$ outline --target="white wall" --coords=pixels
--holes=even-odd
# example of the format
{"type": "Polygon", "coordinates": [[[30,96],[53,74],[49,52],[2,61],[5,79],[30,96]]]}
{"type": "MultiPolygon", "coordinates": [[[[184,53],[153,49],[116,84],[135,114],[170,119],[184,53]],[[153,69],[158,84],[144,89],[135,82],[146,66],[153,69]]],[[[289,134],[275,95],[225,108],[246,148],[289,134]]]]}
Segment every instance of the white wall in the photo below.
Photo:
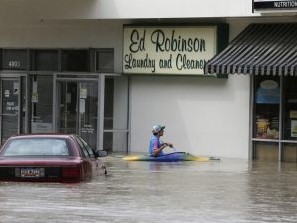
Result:
{"type": "Polygon", "coordinates": [[[85,22],[79,21],[75,22],[57,21],[55,23],[45,22],[40,22],[39,24],[35,24],[15,26],[8,26],[0,27],[1,36],[0,41],[1,47],[7,47],[11,46],[20,47],[104,47],[112,47],[115,45],[121,46],[122,22],[107,22],[103,23],[94,21],[85,22]]]}
{"type": "Polygon", "coordinates": [[[152,126],[156,124],[162,124],[166,125],[164,140],[173,142],[177,150],[181,151],[190,152],[197,155],[218,156],[223,157],[248,159],[249,127],[249,89],[250,83],[249,76],[239,75],[235,75],[225,79],[168,76],[166,77],[133,77],[132,80],[131,114],[132,118],[131,123],[132,133],[131,131],[132,152],[147,152],[152,126]]]}
{"type": "Polygon", "coordinates": [[[93,20],[95,21],[64,21],[48,22],[46,21],[35,24],[14,26],[8,26],[0,27],[0,48],[6,48],[10,47],[17,48],[91,48],[114,48],[115,52],[115,73],[122,73],[122,29],[124,21],[108,21],[102,22],[93,20]]]}
{"type": "Polygon", "coordinates": [[[128,121],[129,111],[128,109],[129,105],[129,101],[128,97],[129,93],[128,78],[123,76],[119,77],[114,78],[114,103],[113,112],[114,110],[113,117],[113,128],[119,130],[121,130],[113,134],[113,152],[126,152],[127,150],[128,138],[128,132],[123,130],[127,130],[128,126],[128,121]]]}
{"type": "Polygon", "coordinates": [[[252,0],[226,0],[222,1],[216,0],[161,0],[163,1],[157,0],[61,0],[57,1],[47,0],[28,0],[24,1],[18,0],[6,0],[0,2],[0,20],[6,23],[15,22],[15,23],[20,22],[59,19],[130,19],[153,18],[192,18],[231,17],[248,17],[258,15],[252,13],[252,0]]]}
{"type": "Polygon", "coordinates": [[[192,18],[203,17],[207,18],[216,17],[235,17],[254,16],[258,14],[252,14],[252,0],[226,0],[222,1],[216,0],[183,0],[185,1],[177,0],[152,0],[148,1],[140,0],[100,0],[94,5],[96,14],[95,16],[102,18],[122,18],[126,19],[133,18],[192,18]]]}

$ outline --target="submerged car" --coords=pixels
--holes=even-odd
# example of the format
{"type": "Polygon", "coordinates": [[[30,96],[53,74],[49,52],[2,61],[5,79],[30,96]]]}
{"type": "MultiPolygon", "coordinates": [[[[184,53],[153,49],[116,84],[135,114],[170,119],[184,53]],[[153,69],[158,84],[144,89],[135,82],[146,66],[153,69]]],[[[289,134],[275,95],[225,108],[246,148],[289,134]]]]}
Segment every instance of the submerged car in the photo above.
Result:
{"type": "Polygon", "coordinates": [[[78,135],[64,134],[32,134],[30,135],[25,135],[13,136],[8,139],[2,147],[0,151],[0,181],[32,181],[55,182],[77,182],[87,180],[97,175],[103,175],[107,173],[103,160],[99,157],[106,157],[108,152],[101,150],[97,151],[93,150],[87,142],[78,135]]]}

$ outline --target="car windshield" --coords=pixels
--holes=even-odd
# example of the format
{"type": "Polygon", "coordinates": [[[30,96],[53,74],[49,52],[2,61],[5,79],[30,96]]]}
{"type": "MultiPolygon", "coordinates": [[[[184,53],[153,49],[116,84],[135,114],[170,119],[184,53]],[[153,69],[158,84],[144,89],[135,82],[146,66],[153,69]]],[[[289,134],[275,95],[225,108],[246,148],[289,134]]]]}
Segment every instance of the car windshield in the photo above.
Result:
{"type": "Polygon", "coordinates": [[[42,138],[43,139],[38,138],[32,139],[15,139],[10,142],[7,146],[4,151],[3,156],[65,156],[69,155],[69,149],[68,149],[66,141],[62,139],[42,138]]]}

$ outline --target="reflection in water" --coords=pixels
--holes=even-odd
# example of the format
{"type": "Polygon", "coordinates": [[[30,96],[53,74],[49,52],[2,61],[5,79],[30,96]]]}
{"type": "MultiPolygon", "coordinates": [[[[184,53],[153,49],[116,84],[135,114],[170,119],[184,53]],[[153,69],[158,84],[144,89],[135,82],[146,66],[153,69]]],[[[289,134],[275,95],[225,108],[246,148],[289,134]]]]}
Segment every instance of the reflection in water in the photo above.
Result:
{"type": "Polygon", "coordinates": [[[168,222],[172,223],[181,222],[229,222],[295,222],[297,218],[296,210],[297,202],[297,173],[296,164],[290,163],[270,163],[250,162],[242,160],[227,160],[208,162],[153,163],[149,162],[128,162],[115,158],[108,158],[108,176],[102,176],[85,183],[73,184],[37,183],[0,183],[0,222],[17,222],[28,223],[36,222],[40,223],[47,222],[136,222],[168,222]]]}
{"type": "Polygon", "coordinates": [[[296,186],[297,181],[296,170],[296,163],[280,163],[282,164],[274,163],[259,163],[255,162],[251,164],[252,170],[249,176],[249,187],[250,189],[248,193],[250,197],[251,206],[256,207],[250,211],[254,212],[254,216],[251,215],[252,219],[256,219],[261,218],[271,222],[296,222],[297,216],[294,210],[296,210],[297,192],[296,186]]]}

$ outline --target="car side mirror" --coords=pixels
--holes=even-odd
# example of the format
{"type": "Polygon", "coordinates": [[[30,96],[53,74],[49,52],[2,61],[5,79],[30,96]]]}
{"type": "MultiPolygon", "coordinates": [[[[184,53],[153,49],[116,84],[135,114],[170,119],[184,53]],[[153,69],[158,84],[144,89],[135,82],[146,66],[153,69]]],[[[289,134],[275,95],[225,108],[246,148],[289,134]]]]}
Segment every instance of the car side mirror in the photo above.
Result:
{"type": "Polygon", "coordinates": [[[107,157],[108,155],[106,151],[102,150],[97,150],[95,153],[97,157],[107,157]]]}

